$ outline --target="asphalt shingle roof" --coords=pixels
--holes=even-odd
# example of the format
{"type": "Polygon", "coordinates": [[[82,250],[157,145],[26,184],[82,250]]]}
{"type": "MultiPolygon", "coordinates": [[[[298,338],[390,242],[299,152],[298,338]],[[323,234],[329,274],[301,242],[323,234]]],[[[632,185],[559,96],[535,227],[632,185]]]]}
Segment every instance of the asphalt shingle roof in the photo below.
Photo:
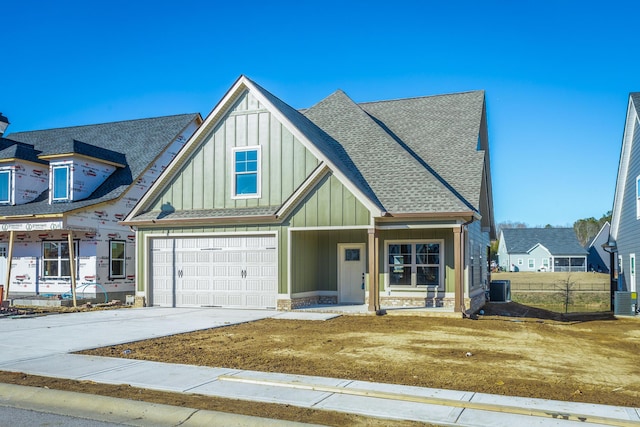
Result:
{"type": "Polygon", "coordinates": [[[564,255],[587,255],[587,252],[580,244],[573,228],[513,228],[513,229],[502,229],[502,237],[508,253],[526,253],[536,245],[541,244],[550,251],[553,256],[564,255]]]}
{"type": "Polygon", "coordinates": [[[351,182],[384,211],[392,213],[441,213],[480,210],[481,187],[486,153],[478,148],[478,144],[484,104],[484,91],[479,91],[357,104],[342,91],[337,91],[309,109],[297,111],[263,88],[252,82],[274,106],[288,118],[351,182]]]}
{"type": "Polygon", "coordinates": [[[35,150],[52,154],[69,154],[69,148],[83,150],[90,149],[87,144],[98,148],[92,153],[116,158],[122,153],[127,166],[117,169],[88,199],[66,203],[49,204],[47,190],[33,202],[21,205],[9,206],[0,206],[0,216],[36,214],[48,214],[61,213],[85,207],[117,198],[139,177],[185,127],[200,115],[195,113],[178,115],[54,129],[11,133],[7,138],[11,140],[33,145],[35,150]]]}

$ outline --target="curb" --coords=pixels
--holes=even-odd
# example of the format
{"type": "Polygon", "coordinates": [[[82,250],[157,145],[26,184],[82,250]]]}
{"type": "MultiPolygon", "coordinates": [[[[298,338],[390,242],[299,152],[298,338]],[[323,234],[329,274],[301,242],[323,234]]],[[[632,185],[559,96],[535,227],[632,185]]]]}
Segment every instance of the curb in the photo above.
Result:
{"type": "Polygon", "coordinates": [[[16,385],[1,383],[0,388],[0,406],[12,407],[49,413],[134,426],[149,427],[155,426],[160,427],[180,426],[189,427],[212,426],[311,426],[307,424],[282,420],[276,420],[251,416],[181,407],[95,395],[74,392],[16,385]]]}

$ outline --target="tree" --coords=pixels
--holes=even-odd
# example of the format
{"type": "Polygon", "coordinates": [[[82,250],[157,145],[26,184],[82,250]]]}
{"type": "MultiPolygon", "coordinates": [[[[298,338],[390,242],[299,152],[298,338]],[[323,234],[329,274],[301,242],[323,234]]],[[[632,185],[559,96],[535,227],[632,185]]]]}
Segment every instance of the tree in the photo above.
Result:
{"type": "Polygon", "coordinates": [[[586,246],[597,234],[605,223],[611,221],[612,213],[613,212],[609,211],[598,220],[593,217],[577,220],[573,226],[574,230],[579,241],[582,246],[586,246]]]}

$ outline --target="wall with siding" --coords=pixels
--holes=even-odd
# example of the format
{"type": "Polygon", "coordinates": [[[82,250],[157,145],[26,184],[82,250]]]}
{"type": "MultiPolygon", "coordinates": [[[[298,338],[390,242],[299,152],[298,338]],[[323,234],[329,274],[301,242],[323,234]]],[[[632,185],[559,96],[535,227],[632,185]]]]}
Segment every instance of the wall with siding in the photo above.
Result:
{"type": "Polygon", "coordinates": [[[172,181],[163,191],[151,206],[151,210],[159,210],[163,204],[168,203],[177,210],[199,209],[234,208],[265,206],[273,206],[282,204],[316,167],[319,162],[276,118],[247,91],[234,105],[191,156],[172,181]],[[261,198],[232,199],[232,186],[234,162],[232,148],[248,146],[261,146],[261,198]]]}
{"type": "Polygon", "coordinates": [[[487,285],[489,271],[488,262],[489,262],[487,249],[490,244],[490,237],[488,231],[484,231],[481,222],[475,221],[467,226],[468,244],[468,249],[466,255],[468,264],[467,273],[468,291],[472,291],[487,285]]]}
{"type": "MultiPolygon", "coordinates": [[[[636,259],[640,259],[640,220],[637,219],[636,208],[636,179],[640,173],[640,132],[638,128],[638,122],[636,121],[633,132],[633,143],[630,155],[629,166],[625,184],[625,189],[622,202],[620,222],[617,240],[618,254],[622,256],[623,265],[622,272],[619,277],[621,290],[630,290],[629,277],[629,254],[636,253],[636,259]]],[[[639,276],[636,271],[636,278],[639,276]]]]}

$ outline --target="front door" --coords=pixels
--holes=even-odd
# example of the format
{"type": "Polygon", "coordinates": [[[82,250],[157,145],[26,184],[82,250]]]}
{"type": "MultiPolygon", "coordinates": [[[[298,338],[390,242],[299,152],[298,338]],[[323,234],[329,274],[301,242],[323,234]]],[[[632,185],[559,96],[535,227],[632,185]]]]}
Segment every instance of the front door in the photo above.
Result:
{"type": "Polygon", "coordinates": [[[338,287],[340,294],[340,303],[350,303],[365,304],[365,299],[364,281],[365,273],[365,244],[338,244],[338,287]]]}

